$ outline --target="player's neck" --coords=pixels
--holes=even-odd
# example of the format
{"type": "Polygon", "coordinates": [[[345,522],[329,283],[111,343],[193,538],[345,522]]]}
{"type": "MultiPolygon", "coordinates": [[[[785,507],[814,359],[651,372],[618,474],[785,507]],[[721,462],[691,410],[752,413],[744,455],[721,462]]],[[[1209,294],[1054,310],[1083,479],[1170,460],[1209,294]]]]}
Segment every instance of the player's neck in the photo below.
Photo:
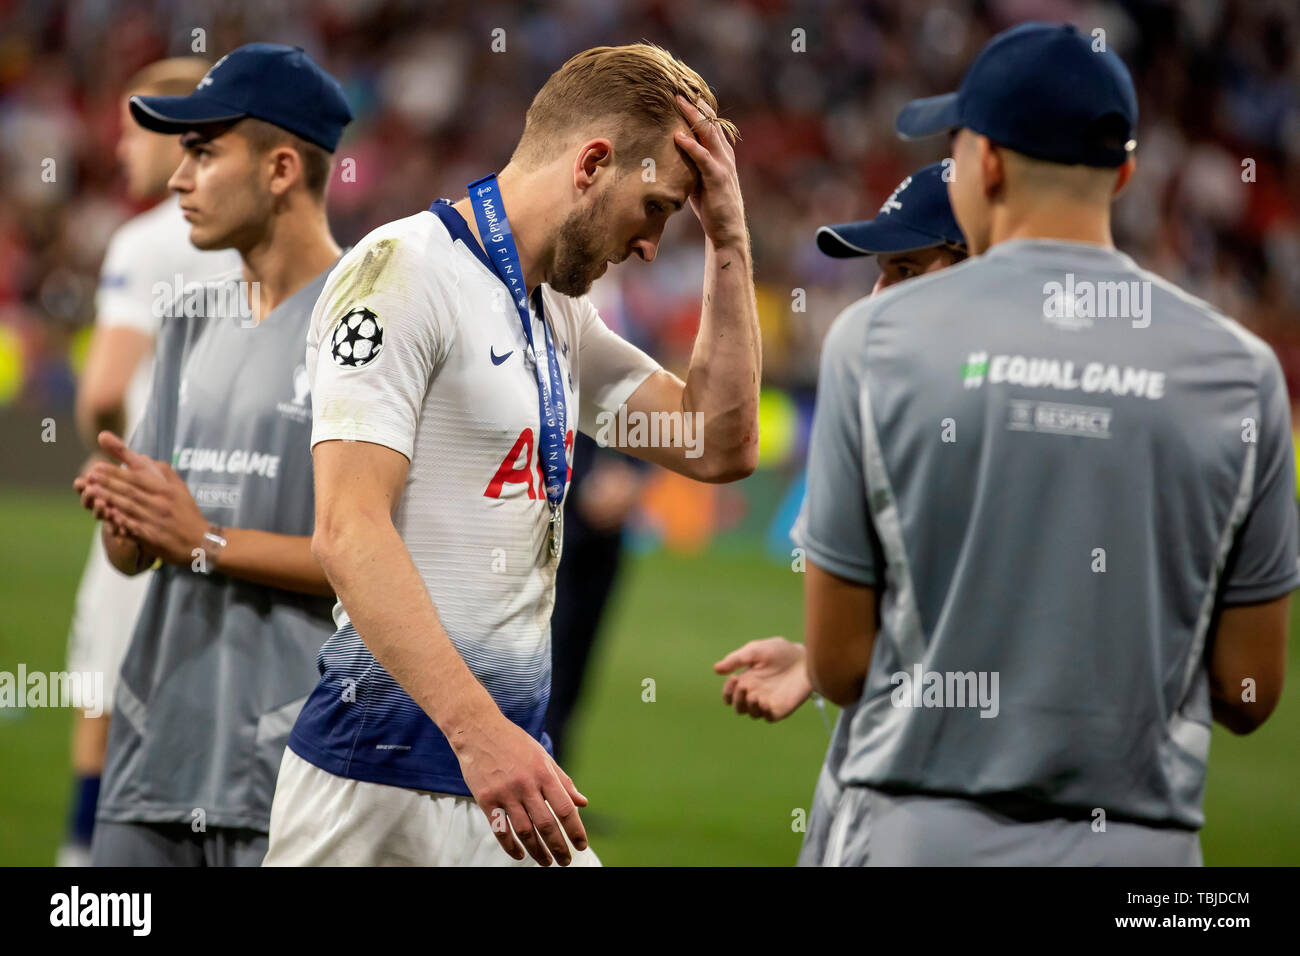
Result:
{"type": "Polygon", "coordinates": [[[333,265],[342,252],[333,239],[323,208],[305,202],[301,207],[271,217],[264,234],[249,248],[240,250],[245,281],[256,284],[257,294],[251,297],[254,321],[259,322],[279,305],[333,265]]]}
{"type": "Polygon", "coordinates": [[[1019,209],[1006,205],[994,209],[989,232],[989,247],[1016,239],[1050,239],[1092,244],[1110,248],[1114,247],[1110,224],[1109,207],[1098,209],[1095,205],[1074,204],[1063,202],[1039,203],[1032,207],[1019,209]]]}
{"type": "MultiPolygon", "coordinates": [[[[550,237],[549,214],[545,198],[548,192],[541,183],[533,181],[530,174],[521,172],[509,165],[498,174],[498,184],[525,277],[526,291],[531,295],[535,288],[547,280],[554,251],[554,244],[550,237]]],[[[453,208],[464,218],[476,240],[482,244],[473,207],[468,197],[453,204],[453,208]]]]}

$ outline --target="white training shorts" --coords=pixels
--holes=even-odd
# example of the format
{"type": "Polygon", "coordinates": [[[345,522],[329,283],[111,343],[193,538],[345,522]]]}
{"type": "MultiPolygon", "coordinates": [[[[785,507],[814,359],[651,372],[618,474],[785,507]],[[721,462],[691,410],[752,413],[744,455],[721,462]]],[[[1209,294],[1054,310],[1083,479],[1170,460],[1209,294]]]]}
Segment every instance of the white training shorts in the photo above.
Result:
{"type": "Polygon", "coordinates": [[[69,634],[66,670],[75,673],[103,674],[102,716],[109,716],[112,710],[115,687],[153,571],[146,571],[134,576],[124,575],[110,564],[101,541],[100,525],[96,523],[90,549],[76,596],[74,613],[69,634]]]}
{"type": "MultiPolygon", "coordinates": [[[[530,855],[518,862],[507,855],[493,833],[487,818],[471,798],[380,784],[336,776],[313,765],[286,747],[277,779],[270,820],[270,842],[263,866],[538,866],[530,855]]],[[[573,851],[571,866],[601,866],[594,850],[573,851]]]]}

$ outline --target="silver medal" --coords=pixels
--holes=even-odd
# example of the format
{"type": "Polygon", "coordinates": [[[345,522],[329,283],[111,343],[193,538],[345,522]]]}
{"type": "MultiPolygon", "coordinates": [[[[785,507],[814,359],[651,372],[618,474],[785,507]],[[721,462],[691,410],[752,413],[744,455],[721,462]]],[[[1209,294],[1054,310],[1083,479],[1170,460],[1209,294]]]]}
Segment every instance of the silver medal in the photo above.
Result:
{"type": "Polygon", "coordinates": [[[553,558],[558,561],[561,555],[563,542],[563,513],[562,508],[557,508],[552,511],[549,522],[548,541],[550,553],[553,558]]]}

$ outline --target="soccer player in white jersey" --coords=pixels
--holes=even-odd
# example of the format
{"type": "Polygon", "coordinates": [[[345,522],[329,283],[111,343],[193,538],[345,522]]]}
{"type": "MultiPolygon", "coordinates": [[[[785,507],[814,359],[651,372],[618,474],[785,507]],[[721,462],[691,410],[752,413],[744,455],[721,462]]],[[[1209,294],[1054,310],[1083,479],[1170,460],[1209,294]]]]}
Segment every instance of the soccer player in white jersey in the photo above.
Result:
{"type": "Polygon", "coordinates": [[[590,49],[573,57],[545,83],[528,110],[523,136],[500,176],[472,183],[470,195],[376,229],[336,268],[317,304],[308,341],[317,509],[313,549],[339,596],[338,631],[320,652],[321,681],[298,717],[277,782],[266,865],[341,864],[596,864],[578,813],[587,801],[549,754],[543,729],[550,675],[549,628],[559,536],[550,516],[567,478],[562,458],[575,430],[616,439],[626,451],[703,481],[728,481],[748,475],[756,465],[760,343],[747,231],[728,121],[717,119],[715,98],[703,78],[660,48],[640,44],[590,49]],[[585,295],[610,262],[654,258],[668,217],[689,203],[704,229],[705,270],[700,329],[685,383],[606,327],[585,295]],[[698,457],[682,438],[699,422],[698,457]],[[512,234],[518,261],[501,254],[512,234]]]}
{"type": "MultiPolygon", "coordinates": [[[[239,265],[233,250],[199,251],[188,240],[189,229],[175,196],[169,196],[167,180],[183,159],[177,139],[140,128],[129,115],[128,102],[130,95],[173,95],[189,92],[211,66],[201,57],[180,57],[152,63],[127,81],[121,101],[122,117],[117,157],[125,177],[127,197],[134,202],[154,201],[154,205],[119,227],[108,242],[95,301],[95,322],[85,366],[78,384],[75,415],[79,434],[87,446],[97,450],[97,436],[102,429],[124,434],[135,428],[147,399],[154,345],[162,315],[155,286],[161,283],[171,288],[178,274],[187,282],[202,282],[239,265]]],[[[76,782],[67,836],[58,858],[62,865],[87,865],[117,674],[149,582],[149,574],[130,577],[117,571],[107,560],[96,529],[78,591],[69,635],[68,668],[71,672],[103,674],[103,699],[95,702],[96,717],[82,710],[73,718],[72,767],[76,782]]],[[[104,457],[96,451],[86,465],[104,457]]]]}

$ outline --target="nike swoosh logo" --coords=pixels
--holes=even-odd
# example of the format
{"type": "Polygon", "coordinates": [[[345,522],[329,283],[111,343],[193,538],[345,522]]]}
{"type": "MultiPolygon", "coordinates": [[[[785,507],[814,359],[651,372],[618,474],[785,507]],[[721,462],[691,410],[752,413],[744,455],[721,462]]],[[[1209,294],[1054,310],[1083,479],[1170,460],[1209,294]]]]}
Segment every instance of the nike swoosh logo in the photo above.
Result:
{"type": "Polygon", "coordinates": [[[514,350],[511,350],[502,355],[498,356],[495,352],[494,347],[490,347],[490,357],[493,364],[497,366],[501,365],[504,362],[512,355],[514,350]]]}

